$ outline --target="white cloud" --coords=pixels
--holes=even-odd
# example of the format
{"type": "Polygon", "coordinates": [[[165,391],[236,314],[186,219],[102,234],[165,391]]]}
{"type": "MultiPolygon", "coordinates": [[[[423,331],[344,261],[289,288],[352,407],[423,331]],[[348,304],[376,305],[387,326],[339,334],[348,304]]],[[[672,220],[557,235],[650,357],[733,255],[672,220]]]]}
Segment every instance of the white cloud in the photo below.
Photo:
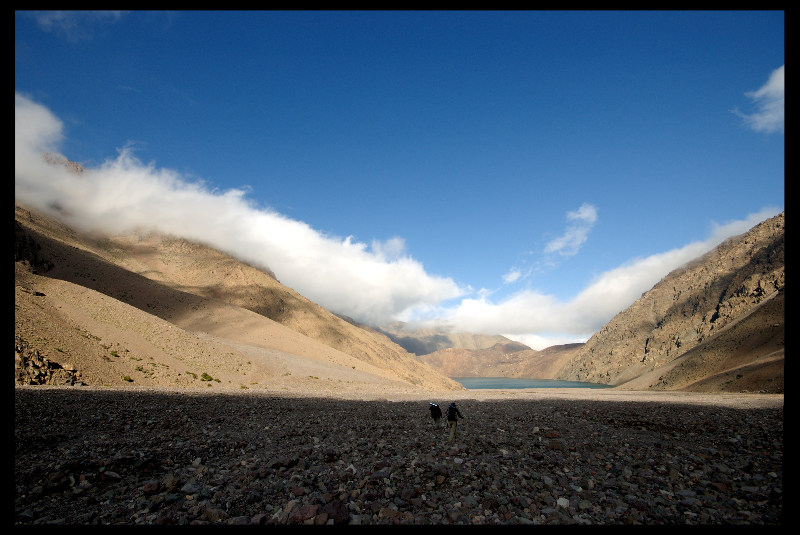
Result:
{"type": "Polygon", "coordinates": [[[139,228],[157,230],[206,243],[252,264],[270,268],[281,282],[330,310],[343,313],[359,320],[372,322],[387,321],[409,309],[423,308],[463,295],[464,291],[450,279],[427,274],[419,262],[403,254],[405,246],[401,238],[395,237],[383,242],[374,242],[371,249],[350,237],[344,239],[325,235],[303,222],[295,221],[275,212],[255,207],[245,196],[245,191],[233,189],[222,193],[210,192],[201,182],[188,182],[176,172],[140,162],[129,148],[120,150],[118,156],[79,175],[45,164],[42,159],[42,150],[56,152],[63,125],[44,107],[17,93],[15,100],[15,193],[17,200],[62,218],[83,229],[117,233],[139,228]]]}
{"type": "Polygon", "coordinates": [[[70,42],[74,42],[91,38],[93,31],[99,25],[117,22],[125,13],[121,11],[55,11],[35,11],[30,13],[42,30],[62,35],[70,42]]]}
{"type": "Polygon", "coordinates": [[[768,81],[758,90],[746,93],[744,95],[751,99],[756,107],[756,111],[751,114],[745,114],[734,109],[734,113],[744,119],[745,123],[755,131],[768,133],[779,132],[784,133],[784,66],[781,66],[770,74],[768,81]]]}
{"type": "Polygon", "coordinates": [[[400,237],[394,237],[382,242],[377,240],[373,240],[371,248],[373,253],[379,258],[386,260],[396,260],[403,256],[405,252],[405,240],[400,237]]]}
{"type": "Polygon", "coordinates": [[[15,93],[15,148],[28,150],[39,154],[51,151],[59,145],[63,138],[63,123],[55,117],[44,107],[35,103],[22,94],[15,93]]]}
{"type": "MultiPolygon", "coordinates": [[[[708,240],[629,262],[600,275],[570,301],[527,289],[493,301],[494,291],[461,288],[451,279],[428,274],[420,263],[406,254],[404,240],[398,236],[369,245],[348,237],[327,236],[304,223],[255,206],[240,188],[219,193],[210,191],[200,182],[189,182],[176,172],[138,161],[128,147],[101,165],[78,175],[43,162],[42,151],[57,152],[62,137],[63,124],[43,106],[15,93],[15,196],[18,201],[59,217],[80,228],[113,232],[150,228],[209,244],[249,263],[271,269],[282,283],[330,310],[373,324],[396,319],[412,322],[434,321],[460,331],[503,334],[535,348],[585,340],[672,270],[715,247],[726,238],[742,233],[780,210],[766,209],[743,220],[713,225],[708,240]]],[[[597,220],[597,209],[585,203],[577,210],[568,214],[569,228],[553,251],[577,250],[597,220]]],[[[525,274],[515,268],[505,275],[506,282],[517,280],[525,274]]]]}
{"type": "Polygon", "coordinates": [[[570,223],[564,233],[560,236],[549,242],[545,247],[544,252],[549,253],[556,252],[565,256],[571,256],[576,254],[587,239],[589,232],[597,220],[597,209],[592,205],[587,203],[583,203],[578,210],[567,213],[567,219],[570,223]]]}
{"type": "Polygon", "coordinates": [[[627,262],[598,276],[585,289],[568,301],[561,301],[550,295],[528,290],[520,291],[498,302],[492,302],[488,293],[475,298],[467,298],[451,308],[437,310],[438,316],[456,331],[481,332],[491,334],[501,332],[508,338],[519,341],[535,349],[542,349],[551,345],[585,341],[618,313],[629,306],[670,272],[691,260],[709,251],[728,238],[745,232],[760,222],[780,212],[778,208],[766,208],[746,218],[721,225],[714,223],[710,235],[706,240],[691,243],[683,247],[627,262]]]}
{"type": "Polygon", "coordinates": [[[522,272],[518,269],[514,268],[502,276],[504,283],[508,284],[518,281],[522,276],[522,272]]]}

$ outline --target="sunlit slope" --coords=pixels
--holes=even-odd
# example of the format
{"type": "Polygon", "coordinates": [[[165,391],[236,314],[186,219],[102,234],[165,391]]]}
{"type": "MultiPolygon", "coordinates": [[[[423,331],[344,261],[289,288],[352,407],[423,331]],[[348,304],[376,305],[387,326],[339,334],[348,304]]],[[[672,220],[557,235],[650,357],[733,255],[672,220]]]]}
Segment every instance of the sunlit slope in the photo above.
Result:
{"type": "MultiPolygon", "coordinates": [[[[153,317],[144,322],[163,322],[194,336],[197,343],[211,341],[265,348],[356,372],[361,371],[386,380],[435,389],[460,389],[459,385],[423,364],[382,335],[353,325],[281,285],[267,269],[257,269],[209,247],[177,238],[153,234],[135,234],[111,237],[87,235],[30,209],[17,205],[14,213],[25,234],[41,248],[37,254],[43,263],[34,274],[18,275],[16,287],[47,286],[52,295],[85,292],[87,308],[95,307],[100,294],[130,308],[127,312],[153,317]]],[[[46,333],[54,328],[47,315],[37,318],[36,332],[46,333]]],[[[32,328],[34,319],[18,309],[19,320],[32,328]]],[[[36,293],[19,290],[17,300],[21,304],[36,293]]],[[[154,326],[146,326],[143,331],[158,332],[154,326]]],[[[48,352],[58,357],[58,351],[49,347],[48,352]]],[[[26,331],[29,338],[35,337],[32,331],[26,331]]],[[[162,341],[168,345],[171,335],[162,341]]]]}

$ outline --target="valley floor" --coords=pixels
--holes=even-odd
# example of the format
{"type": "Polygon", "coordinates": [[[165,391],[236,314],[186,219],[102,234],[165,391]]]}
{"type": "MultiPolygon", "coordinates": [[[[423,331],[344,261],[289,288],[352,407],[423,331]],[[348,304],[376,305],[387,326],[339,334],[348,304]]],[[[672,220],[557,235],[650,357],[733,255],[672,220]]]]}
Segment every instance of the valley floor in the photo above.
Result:
{"type": "Polygon", "coordinates": [[[335,397],[228,390],[16,386],[15,391],[15,523],[20,524],[349,524],[782,524],[783,426],[783,395],[745,395],[617,391],[613,389],[541,389],[526,391],[460,391],[441,394],[377,391],[335,397]],[[459,421],[459,435],[451,444],[443,427],[435,428],[428,412],[428,401],[456,402],[466,419],[459,421]]]}

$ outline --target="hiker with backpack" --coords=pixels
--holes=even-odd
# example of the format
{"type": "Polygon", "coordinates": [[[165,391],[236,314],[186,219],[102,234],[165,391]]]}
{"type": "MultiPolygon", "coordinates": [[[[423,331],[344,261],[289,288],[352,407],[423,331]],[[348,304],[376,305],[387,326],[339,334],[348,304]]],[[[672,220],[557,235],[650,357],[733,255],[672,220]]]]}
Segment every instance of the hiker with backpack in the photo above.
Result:
{"type": "Polygon", "coordinates": [[[439,423],[442,416],[442,412],[440,407],[435,403],[429,401],[430,407],[429,405],[431,417],[433,418],[435,426],[438,430],[439,427],[439,423]]]}
{"type": "Polygon", "coordinates": [[[452,402],[449,407],[447,413],[447,418],[449,423],[450,429],[449,442],[453,442],[457,435],[457,418],[465,419],[456,406],[455,402],[452,402]]]}

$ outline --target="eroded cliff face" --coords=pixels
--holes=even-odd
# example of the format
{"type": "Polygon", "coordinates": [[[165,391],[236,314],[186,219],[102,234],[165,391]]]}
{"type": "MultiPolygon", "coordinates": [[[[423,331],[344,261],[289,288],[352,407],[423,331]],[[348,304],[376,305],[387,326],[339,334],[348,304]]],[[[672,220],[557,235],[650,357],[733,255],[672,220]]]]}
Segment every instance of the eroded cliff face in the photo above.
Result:
{"type": "MultiPolygon", "coordinates": [[[[785,278],[785,220],[782,212],[739,236],[729,239],[710,252],[668,275],[627,309],[620,313],[588,340],[584,347],[557,374],[559,379],[585,381],[618,385],[664,366],[709,340],[735,321],[770,321],[769,328],[775,328],[774,319],[764,320],[762,315],[749,315],[762,303],[784,290],[785,278]]],[[[751,361],[760,358],[759,350],[755,347],[751,352],[751,361]]],[[[784,319],[780,317],[780,328],[782,333],[784,319]]]]}

